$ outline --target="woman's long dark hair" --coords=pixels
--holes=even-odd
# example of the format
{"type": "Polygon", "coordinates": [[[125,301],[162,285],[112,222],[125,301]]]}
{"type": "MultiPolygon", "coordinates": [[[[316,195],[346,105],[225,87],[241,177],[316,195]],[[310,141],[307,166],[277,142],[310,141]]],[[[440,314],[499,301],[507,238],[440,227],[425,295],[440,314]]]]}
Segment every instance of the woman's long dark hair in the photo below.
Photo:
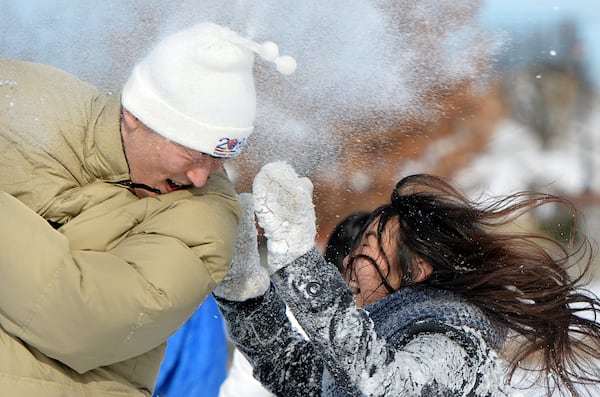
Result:
{"type": "Polygon", "coordinates": [[[432,264],[433,272],[425,283],[458,293],[477,305],[498,322],[512,330],[517,342],[511,352],[509,378],[525,363],[536,362],[529,369],[540,371],[549,395],[557,388],[560,394],[578,396],[577,385],[600,382],[600,368],[593,360],[600,359],[600,324],[594,321],[600,313],[600,302],[594,294],[581,288],[586,281],[593,259],[591,242],[584,236],[572,232],[567,245],[544,234],[507,230],[519,217],[543,205],[553,203],[566,206],[576,219],[577,211],[571,202],[561,197],[533,192],[520,192],[492,202],[475,203],[441,178],[423,174],[405,177],[396,186],[392,194],[391,203],[380,207],[372,213],[370,222],[378,220],[379,236],[390,220],[400,220],[400,234],[398,238],[399,258],[390,263],[398,263],[404,275],[409,274],[414,257],[420,257],[432,264]]]}

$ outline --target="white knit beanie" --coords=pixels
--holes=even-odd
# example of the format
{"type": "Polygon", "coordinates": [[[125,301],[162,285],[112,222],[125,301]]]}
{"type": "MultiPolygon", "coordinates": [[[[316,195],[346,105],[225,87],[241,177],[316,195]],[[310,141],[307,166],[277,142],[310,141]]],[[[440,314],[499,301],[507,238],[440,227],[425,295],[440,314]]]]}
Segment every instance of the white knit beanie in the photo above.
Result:
{"type": "Polygon", "coordinates": [[[282,74],[292,74],[296,66],[294,58],[279,55],[277,46],[271,42],[266,42],[261,45],[241,37],[228,28],[211,23],[203,23],[168,36],[158,43],[143,60],[136,65],[122,92],[122,105],[151,129],[168,139],[189,148],[217,157],[232,157],[239,154],[253,128],[256,109],[256,97],[253,73],[254,52],[275,63],[282,74]]]}

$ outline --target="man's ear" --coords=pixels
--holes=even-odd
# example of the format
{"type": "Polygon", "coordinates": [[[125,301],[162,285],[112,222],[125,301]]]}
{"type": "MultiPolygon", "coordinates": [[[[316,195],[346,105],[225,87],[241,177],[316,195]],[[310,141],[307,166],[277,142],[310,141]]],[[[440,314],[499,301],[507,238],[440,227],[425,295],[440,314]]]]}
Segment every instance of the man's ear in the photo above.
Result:
{"type": "Polygon", "coordinates": [[[419,257],[415,260],[413,272],[413,282],[418,283],[424,281],[432,274],[433,268],[431,264],[423,259],[419,257]]]}
{"type": "Polygon", "coordinates": [[[138,118],[136,117],[130,112],[125,108],[123,107],[122,111],[123,115],[123,121],[126,131],[132,131],[139,127],[140,122],[138,118]]]}

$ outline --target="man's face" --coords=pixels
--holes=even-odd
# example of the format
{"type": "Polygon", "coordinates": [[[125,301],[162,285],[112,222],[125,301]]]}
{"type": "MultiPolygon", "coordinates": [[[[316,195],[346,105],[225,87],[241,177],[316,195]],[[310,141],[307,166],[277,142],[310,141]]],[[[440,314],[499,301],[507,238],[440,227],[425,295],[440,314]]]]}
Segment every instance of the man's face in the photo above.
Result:
{"type": "MultiPolygon", "coordinates": [[[[221,168],[226,159],[213,157],[208,155],[188,148],[166,139],[146,126],[124,109],[122,132],[126,156],[129,165],[131,181],[137,184],[143,184],[159,190],[162,194],[192,186],[201,187],[205,185],[209,176],[221,168]]],[[[135,193],[140,197],[154,196],[158,194],[142,188],[134,188],[135,193]]]]}

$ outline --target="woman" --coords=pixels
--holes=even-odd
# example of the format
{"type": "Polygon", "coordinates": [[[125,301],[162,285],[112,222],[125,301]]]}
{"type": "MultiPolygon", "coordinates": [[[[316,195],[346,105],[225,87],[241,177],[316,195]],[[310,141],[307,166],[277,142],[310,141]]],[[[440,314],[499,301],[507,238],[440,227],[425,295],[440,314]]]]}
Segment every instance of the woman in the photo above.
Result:
{"type": "Polygon", "coordinates": [[[498,356],[507,337],[517,338],[519,348],[512,352],[509,375],[531,358],[542,375],[549,395],[555,390],[577,396],[576,383],[599,381],[598,369],[585,360],[599,358],[600,326],[577,314],[598,311],[598,300],[575,289],[592,262],[585,238],[573,257],[558,241],[528,233],[518,234],[502,230],[522,215],[544,204],[555,203],[570,205],[564,198],[524,192],[486,206],[476,205],[443,180],[429,175],[413,175],[398,182],[389,203],[376,209],[355,241],[349,256],[345,259],[343,277],[314,250],[315,223],[310,180],[298,177],[286,163],[268,163],[255,178],[253,189],[256,214],[268,240],[268,268],[273,285],[266,279],[267,271],[258,264],[255,243],[247,232],[253,230],[251,197],[243,197],[247,210],[230,275],[215,292],[233,342],[253,363],[255,377],[274,393],[283,396],[503,396],[510,392],[503,385],[503,373],[498,356]],[[285,301],[309,338],[305,338],[292,329],[285,314],[285,301]],[[572,279],[568,272],[572,259],[583,260],[585,272],[572,279]]]}

